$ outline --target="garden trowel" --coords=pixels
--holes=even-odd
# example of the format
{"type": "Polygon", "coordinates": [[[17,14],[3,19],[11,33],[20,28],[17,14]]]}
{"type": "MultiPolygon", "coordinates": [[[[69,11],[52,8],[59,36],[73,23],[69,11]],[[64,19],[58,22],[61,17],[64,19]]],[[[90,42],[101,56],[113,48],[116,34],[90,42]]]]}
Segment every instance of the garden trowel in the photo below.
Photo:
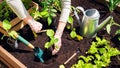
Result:
{"type": "Polygon", "coordinates": [[[24,43],[26,45],[34,50],[34,54],[37,59],[39,59],[43,64],[44,62],[44,61],[42,57],[43,55],[43,50],[41,48],[35,47],[29,42],[25,39],[16,33],[14,33],[13,36],[17,39],[24,43]]]}

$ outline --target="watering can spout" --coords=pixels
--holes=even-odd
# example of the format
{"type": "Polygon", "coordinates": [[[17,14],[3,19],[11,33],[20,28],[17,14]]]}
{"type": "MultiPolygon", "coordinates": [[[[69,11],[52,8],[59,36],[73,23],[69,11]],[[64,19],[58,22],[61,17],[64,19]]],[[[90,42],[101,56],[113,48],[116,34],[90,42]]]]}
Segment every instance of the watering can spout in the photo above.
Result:
{"type": "Polygon", "coordinates": [[[95,32],[96,33],[97,32],[105,26],[112,18],[112,16],[108,16],[103,22],[101,22],[100,26],[99,24],[95,32]]]}

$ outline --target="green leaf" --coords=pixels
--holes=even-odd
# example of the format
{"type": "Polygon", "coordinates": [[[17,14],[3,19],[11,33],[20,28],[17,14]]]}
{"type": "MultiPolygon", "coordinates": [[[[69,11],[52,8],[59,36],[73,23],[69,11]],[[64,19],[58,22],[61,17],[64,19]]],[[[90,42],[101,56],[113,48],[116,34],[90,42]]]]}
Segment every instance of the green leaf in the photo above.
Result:
{"type": "Polygon", "coordinates": [[[58,42],[58,38],[54,38],[54,43],[58,42]]]}
{"type": "Polygon", "coordinates": [[[41,12],[40,13],[41,16],[47,16],[45,15],[50,14],[46,11],[43,11],[41,12]]]}
{"type": "Polygon", "coordinates": [[[54,13],[49,14],[53,17],[56,17],[56,14],[54,13]]]}
{"type": "Polygon", "coordinates": [[[73,29],[70,34],[71,38],[73,38],[77,37],[77,35],[75,31],[73,29]]]}
{"type": "Polygon", "coordinates": [[[100,53],[101,54],[106,53],[107,52],[105,48],[100,48],[98,49],[100,53]]]}
{"type": "Polygon", "coordinates": [[[97,42],[100,42],[102,40],[98,37],[96,37],[97,42]]]}
{"type": "Polygon", "coordinates": [[[101,68],[104,67],[106,67],[106,63],[101,61],[95,60],[94,63],[101,68]]]}
{"type": "Polygon", "coordinates": [[[73,24],[73,17],[71,16],[69,16],[68,21],[68,23],[73,24]]]}
{"type": "Polygon", "coordinates": [[[65,68],[65,66],[64,65],[60,65],[59,68],[65,68]]]}
{"type": "Polygon", "coordinates": [[[83,38],[83,37],[79,35],[77,35],[77,38],[79,41],[84,39],[83,38]]]}
{"type": "Polygon", "coordinates": [[[111,28],[112,25],[110,24],[109,23],[106,27],[107,33],[110,34],[111,28]]]}
{"type": "Polygon", "coordinates": [[[118,38],[119,42],[120,40],[120,35],[118,38]]]}
{"type": "Polygon", "coordinates": [[[90,63],[86,63],[84,66],[84,68],[91,68],[89,67],[93,68],[94,66],[94,65],[90,63]]]}
{"type": "Polygon", "coordinates": [[[120,34],[120,29],[118,30],[117,30],[115,34],[118,35],[120,34]]]}
{"type": "Polygon", "coordinates": [[[57,10],[55,9],[51,9],[52,12],[57,12],[57,10]]]}
{"type": "Polygon", "coordinates": [[[11,24],[8,20],[4,20],[3,23],[2,27],[7,31],[11,28],[11,24]]]}
{"type": "Polygon", "coordinates": [[[50,36],[54,36],[54,31],[52,29],[48,29],[46,33],[48,35],[46,36],[52,37],[50,36]]]}
{"type": "Polygon", "coordinates": [[[93,54],[98,53],[97,48],[96,47],[91,45],[91,46],[87,53],[93,54]]]}
{"type": "Polygon", "coordinates": [[[89,56],[88,58],[84,56],[80,56],[79,58],[82,58],[87,64],[89,62],[90,58],[89,56]]]}
{"type": "Polygon", "coordinates": [[[50,44],[49,42],[46,42],[44,46],[44,47],[48,49],[51,45],[50,44]]]}
{"type": "Polygon", "coordinates": [[[47,18],[48,24],[49,26],[52,22],[52,18],[50,17],[47,18]]]}
{"type": "Polygon", "coordinates": [[[16,31],[12,31],[8,33],[9,35],[10,36],[15,39],[17,38],[13,35],[17,34],[17,32],[16,31]]]}
{"type": "Polygon", "coordinates": [[[100,60],[101,59],[99,54],[95,54],[95,57],[98,59],[96,60],[100,60]]]}

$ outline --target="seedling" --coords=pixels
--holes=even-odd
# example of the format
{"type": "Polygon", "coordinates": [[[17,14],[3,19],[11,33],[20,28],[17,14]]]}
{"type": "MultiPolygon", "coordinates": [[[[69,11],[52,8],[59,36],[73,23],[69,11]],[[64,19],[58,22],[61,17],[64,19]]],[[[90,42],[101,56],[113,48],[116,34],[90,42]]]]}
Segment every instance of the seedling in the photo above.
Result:
{"type": "Polygon", "coordinates": [[[95,68],[100,68],[104,67],[109,66],[110,61],[111,63],[110,59],[113,55],[114,56],[120,55],[120,51],[118,49],[111,47],[110,46],[110,42],[104,39],[105,38],[101,39],[98,37],[96,37],[96,41],[93,41],[91,46],[89,50],[87,51],[85,56],[79,56],[79,58],[78,63],[75,64],[71,67],[74,68],[90,68],[88,67],[95,68]]]}
{"type": "Polygon", "coordinates": [[[112,13],[120,3],[120,0],[109,0],[109,4],[108,5],[110,13],[112,13]]]}
{"type": "Polygon", "coordinates": [[[45,48],[47,48],[47,49],[53,45],[54,43],[58,42],[58,39],[54,37],[54,31],[52,29],[48,29],[46,32],[47,35],[50,39],[50,41],[45,43],[45,48]]]}

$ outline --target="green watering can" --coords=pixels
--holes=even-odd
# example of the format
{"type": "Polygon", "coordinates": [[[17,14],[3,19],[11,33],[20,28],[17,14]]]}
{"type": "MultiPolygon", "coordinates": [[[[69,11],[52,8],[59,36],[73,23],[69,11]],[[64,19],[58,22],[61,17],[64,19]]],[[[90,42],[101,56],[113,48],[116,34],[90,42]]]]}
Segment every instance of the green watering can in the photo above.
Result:
{"type": "Polygon", "coordinates": [[[80,32],[79,30],[80,34],[81,35],[83,35],[81,36],[92,38],[96,36],[97,32],[101,29],[110,21],[112,17],[110,16],[105,19],[100,25],[98,25],[99,21],[100,15],[98,11],[99,10],[92,8],[94,9],[89,9],[85,11],[84,12],[84,8],[79,6],[75,8],[77,8],[77,9],[81,10],[82,14],[83,12],[83,17],[81,22],[80,19],[78,15],[76,10],[74,10],[74,13],[77,20],[80,26],[80,32]]]}

